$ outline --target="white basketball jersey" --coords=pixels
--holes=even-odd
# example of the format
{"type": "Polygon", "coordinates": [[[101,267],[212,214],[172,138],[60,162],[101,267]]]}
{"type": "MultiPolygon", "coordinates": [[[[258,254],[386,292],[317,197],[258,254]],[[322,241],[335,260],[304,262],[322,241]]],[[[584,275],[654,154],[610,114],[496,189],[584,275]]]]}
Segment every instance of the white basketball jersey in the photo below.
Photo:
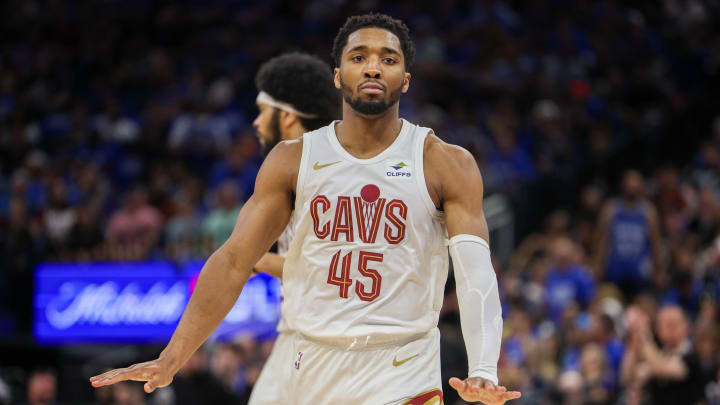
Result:
{"type": "MultiPolygon", "coordinates": [[[[289,222],[285,229],[280,236],[277,241],[277,254],[282,257],[286,258],[290,244],[293,238],[294,234],[293,221],[291,217],[289,222]]],[[[285,319],[285,315],[283,311],[281,311],[280,318],[276,330],[279,332],[290,332],[285,319]]],[[[281,283],[281,293],[284,298],[285,292],[285,288],[281,283]]]]}
{"type": "Polygon", "coordinates": [[[301,162],[299,168],[294,211],[291,218],[295,235],[290,245],[283,272],[284,298],[282,309],[288,328],[317,339],[388,337],[403,337],[426,332],[436,326],[442,302],[448,266],[444,218],[436,208],[428,192],[423,171],[424,141],[430,130],[402,120],[402,129],[393,144],[371,159],[358,159],[349,154],[340,144],[335,133],[335,123],[304,135],[301,162]]]}
{"type": "Polygon", "coordinates": [[[277,254],[282,257],[286,257],[289,249],[290,244],[293,238],[294,233],[292,221],[292,217],[287,226],[280,236],[277,241],[277,254]]]}

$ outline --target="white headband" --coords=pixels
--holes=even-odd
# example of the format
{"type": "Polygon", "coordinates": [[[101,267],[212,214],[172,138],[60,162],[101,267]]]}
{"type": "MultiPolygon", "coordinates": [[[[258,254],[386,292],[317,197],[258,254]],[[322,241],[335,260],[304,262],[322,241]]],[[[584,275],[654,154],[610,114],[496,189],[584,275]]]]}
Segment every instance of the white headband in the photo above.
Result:
{"type": "Polygon", "coordinates": [[[288,103],[282,102],[275,99],[267,93],[263,91],[260,91],[257,97],[256,102],[265,104],[282,110],[296,115],[303,118],[311,119],[318,118],[318,115],[314,114],[305,113],[297,110],[293,106],[288,103]]]}

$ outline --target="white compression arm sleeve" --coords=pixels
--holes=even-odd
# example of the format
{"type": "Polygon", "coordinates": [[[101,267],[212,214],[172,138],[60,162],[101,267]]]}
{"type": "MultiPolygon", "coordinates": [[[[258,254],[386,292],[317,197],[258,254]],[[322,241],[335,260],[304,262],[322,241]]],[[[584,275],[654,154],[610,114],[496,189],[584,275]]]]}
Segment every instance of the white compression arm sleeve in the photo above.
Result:
{"type": "Polygon", "coordinates": [[[462,331],[467,350],[469,369],[468,377],[482,377],[498,385],[497,364],[500,354],[503,322],[497,280],[490,258],[490,251],[487,241],[477,236],[464,234],[451,237],[449,248],[455,274],[457,296],[458,300],[462,331]]]}

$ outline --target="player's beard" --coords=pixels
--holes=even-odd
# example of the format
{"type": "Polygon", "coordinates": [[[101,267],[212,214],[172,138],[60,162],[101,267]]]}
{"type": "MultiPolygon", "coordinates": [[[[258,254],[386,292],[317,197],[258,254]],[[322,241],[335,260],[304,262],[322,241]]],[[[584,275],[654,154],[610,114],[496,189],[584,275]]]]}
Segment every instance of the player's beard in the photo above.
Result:
{"type": "Polygon", "coordinates": [[[279,119],[280,111],[276,108],[275,108],[271,117],[268,128],[270,137],[263,146],[263,155],[267,156],[270,152],[282,139],[279,119]]]}
{"type": "Polygon", "coordinates": [[[399,87],[390,92],[390,96],[389,101],[381,100],[362,100],[359,95],[356,99],[352,99],[352,89],[343,82],[342,78],[340,78],[340,82],[344,100],[356,111],[361,114],[368,115],[378,115],[383,113],[389,109],[392,106],[398,102],[402,92],[402,86],[399,87]]]}

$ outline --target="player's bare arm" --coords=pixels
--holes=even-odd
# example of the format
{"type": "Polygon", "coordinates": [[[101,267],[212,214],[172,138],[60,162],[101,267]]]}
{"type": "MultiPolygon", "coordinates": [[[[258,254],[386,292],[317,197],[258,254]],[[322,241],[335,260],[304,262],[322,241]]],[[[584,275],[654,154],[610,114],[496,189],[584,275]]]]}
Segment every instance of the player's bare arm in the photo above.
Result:
{"type": "Polygon", "coordinates": [[[282,278],[283,267],[284,265],[285,259],[281,256],[275,253],[269,252],[262,256],[262,257],[255,266],[255,271],[264,273],[268,274],[277,278],[282,278]]]}
{"type": "Polygon", "coordinates": [[[240,212],[232,235],[221,247],[210,256],[202,270],[192,297],[169,343],[156,360],[133,365],[127,368],[112,370],[90,379],[93,386],[98,387],[126,380],[147,381],[144,388],[148,393],[159,387],[164,387],[171,383],[174,375],[180,368],[217,327],[233,306],[250,275],[253,267],[279,236],[287,224],[291,213],[293,195],[302,148],[301,141],[289,141],[278,144],[269,155],[261,167],[256,182],[255,192],[240,212]]]}
{"type": "MultiPolygon", "coordinates": [[[[451,239],[451,252],[456,271],[457,289],[464,288],[469,291],[466,295],[471,296],[477,292],[477,299],[494,299],[498,302],[489,302],[488,306],[493,304],[499,318],[499,301],[496,288],[492,297],[492,291],[478,290],[484,284],[490,284],[476,274],[484,270],[482,277],[491,277],[496,286],[494,275],[489,259],[489,247],[485,256],[478,256],[478,249],[472,245],[489,244],[489,231],[482,207],[483,193],[483,184],[481,175],[473,156],[463,148],[448,144],[431,134],[426,140],[424,165],[427,185],[431,196],[437,207],[444,211],[448,232],[451,239]],[[487,263],[484,268],[475,268],[483,258],[487,263]],[[465,267],[466,274],[460,274],[461,267],[465,267]],[[463,241],[456,246],[452,246],[454,241],[463,241]]],[[[477,319],[483,319],[486,315],[467,304],[478,302],[469,300],[464,304],[460,302],[462,328],[466,343],[472,376],[465,379],[451,378],[450,383],[465,401],[480,401],[489,405],[496,405],[521,396],[520,392],[507,390],[504,386],[496,384],[495,373],[479,368],[474,368],[473,363],[493,363],[489,367],[497,367],[497,357],[487,362],[488,353],[488,344],[481,339],[473,340],[472,336],[478,332],[479,327],[487,328],[487,324],[478,325],[477,319]]],[[[484,331],[483,334],[490,335],[497,331],[484,331]]],[[[500,336],[497,339],[498,350],[500,336]]]]}

